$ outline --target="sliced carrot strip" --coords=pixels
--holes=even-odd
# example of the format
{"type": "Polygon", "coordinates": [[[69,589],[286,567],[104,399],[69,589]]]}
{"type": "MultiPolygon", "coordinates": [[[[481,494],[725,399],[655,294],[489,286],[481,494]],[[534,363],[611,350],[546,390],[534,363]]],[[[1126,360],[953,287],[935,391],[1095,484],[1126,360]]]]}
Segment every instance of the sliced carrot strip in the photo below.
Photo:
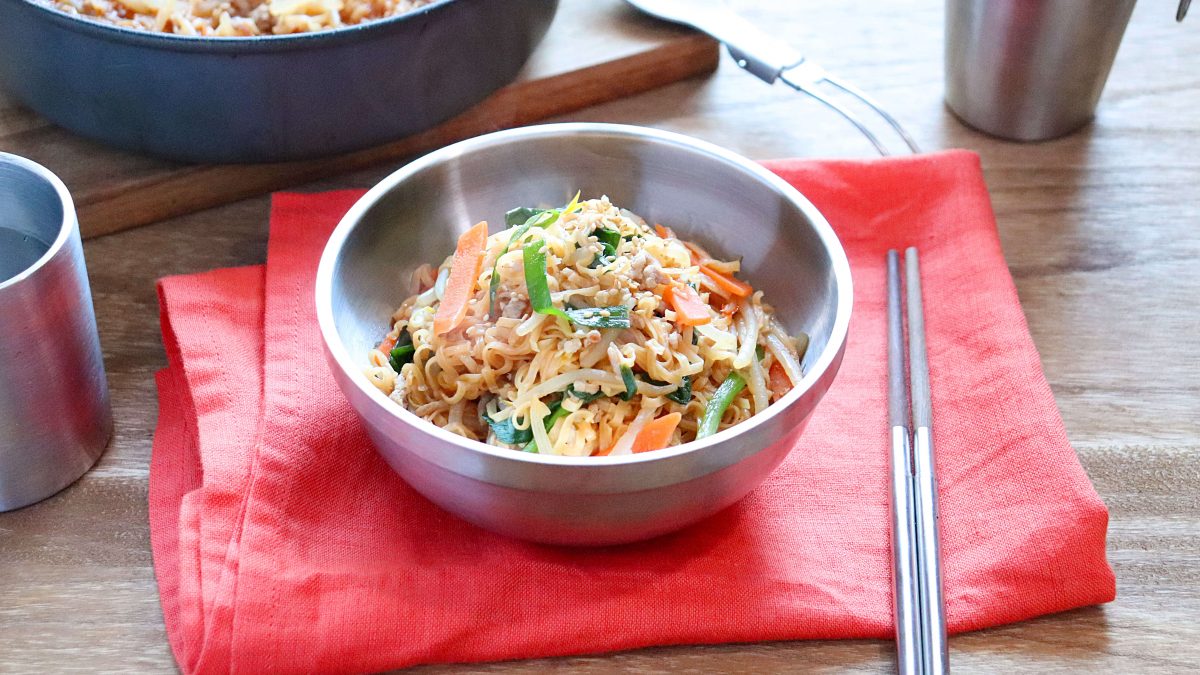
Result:
{"type": "Polygon", "coordinates": [[[707,252],[697,245],[687,241],[682,241],[683,244],[687,249],[691,255],[692,259],[692,264],[698,265],[707,263],[711,258],[707,252]]]}
{"type": "Polygon", "coordinates": [[[395,336],[387,335],[377,348],[386,355],[394,348],[398,338],[395,336]]]}
{"type": "Polygon", "coordinates": [[[638,453],[661,449],[667,446],[675,429],[681,420],[681,412],[674,412],[651,421],[644,426],[633,442],[632,453],[638,453]]]}
{"type": "Polygon", "coordinates": [[[671,286],[665,291],[664,298],[676,312],[676,322],[682,325],[700,325],[708,323],[712,320],[712,314],[709,307],[702,300],[695,290],[688,286],[671,286]]]}
{"type": "Polygon", "coordinates": [[[752,287],[748,284],[731,276],[726,275],[702,263],[699,270],[715,282],[714,283],[731,294],[739,298],[744,298],[749,296],[753,291],[752,287]]]}
{"type": "Polygon", "coordinates": [[[483,261],[488,236],[487,221],[482,221],[460,236],[441,303],[434,318],[434,334],[441,335],[457,328],[466,315],[468,301],[473,294],[483,261]]]}
{"type": "Polygon", "coordinates": [[[655,223],[654,228],[657,235],[661,238],[666,239],[671,238],[675,238],[675,233],[668,227],[655,223]]]}
{"type": "Polygon", "coordinates": [[[724,275],[729,276],[736,275],[739,270],[739,263],[732,261],[723,261],[711,259],[702,263],[713,270],[724,275]]]}
{"type": "Polygon", "coordinates": [[[721,300],[727,303],[731,298],[729,292],[720,286],[707,275],[702,274],[699,279],[699,286],[710,294],[709,301],[713,306],[718,305],[717,300],[721,300]]]}
{"type": "Polygon", "coordinates": [[[785,370],[779,361],[774,362],[769,370],[769,388],[776,399],[782,398],[785,395],[792,389],[793,385],[785,370]]]}

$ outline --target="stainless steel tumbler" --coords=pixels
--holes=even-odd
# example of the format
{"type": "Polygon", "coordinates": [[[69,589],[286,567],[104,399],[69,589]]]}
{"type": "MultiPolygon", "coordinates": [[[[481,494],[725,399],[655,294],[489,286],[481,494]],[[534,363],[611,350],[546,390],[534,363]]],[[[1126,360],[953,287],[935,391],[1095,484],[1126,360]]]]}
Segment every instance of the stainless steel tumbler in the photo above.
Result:
{"type": "Polygon", "coordinates": [[[15,155],[0,152],[0,512],[31,504],[58,492],[85,473],[101,454],[112,432],[112,416],[76,213],[70,196],[62,182],[44,167],[15,155]]]}
{"type": "Polygon", "coordinates": [[[1136,0],[946,0],[945,63],[946,102],[950,109],[967,124],[989,134],[1008,139],[1024,141],[1046,140],[1067,134],[1091,121],[1136,0]]]}

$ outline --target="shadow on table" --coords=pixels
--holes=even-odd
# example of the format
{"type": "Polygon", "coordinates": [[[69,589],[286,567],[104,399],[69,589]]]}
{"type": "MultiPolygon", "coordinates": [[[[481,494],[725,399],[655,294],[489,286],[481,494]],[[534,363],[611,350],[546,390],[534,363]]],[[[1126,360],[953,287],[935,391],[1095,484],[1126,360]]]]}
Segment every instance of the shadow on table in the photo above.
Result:
{"type": "Polygon", "coordinates": [[[1097,654],[1107,651],[1110,643],[1109,628],[1104,607],[1092,606],[1012,624],[951,637],[950,642],[952,663],[955,653],[981,657],[1001,655],[1007,658],[1047,656],[1059,663],[1066,661],[1093,661],[1097,654]]]}
{"type": "MultiPolygon", "coordinates": [[[[622,652],[573,657],[478,664],[469,669],[474,674],[575,673],[645,672],[650,673],[698,672],[749,673],[801,672],[808,673],[881,673],[894,672],[894,647],[892,641],[880,640],[803,641],[659,647],[622,652]]],[[[952,667],[956,662],[968,669],[986,668],[991,672],[1006,672],[1010,666],[1053,663],[1056,667],[1083,668],[1108,649],[1109,642],[1107,621],[1103,607],[1089,607],[1000,627],[953,636],[950,641],[952,667]]],[[[461,672],[461,665],[430,665],[403,671],[410,675],[446,675],[461,672]]]]}
{"type": "MultiPolygon", "coordinates": [[[[749,674],[797,672],[807,673],[892,672],[892,642],[877,640],[838,640],[834,641],[806,641],[658,647],[598,655],[482,664],[476,664],[467,671],[475,675],[500,675],[562,673],[581,675],[616,673],[741,673],[749,674]]],[[[419,667],[404,671],[405,675],[449,675],[463,672],[461,665],[436,665],[419,667]]]]}

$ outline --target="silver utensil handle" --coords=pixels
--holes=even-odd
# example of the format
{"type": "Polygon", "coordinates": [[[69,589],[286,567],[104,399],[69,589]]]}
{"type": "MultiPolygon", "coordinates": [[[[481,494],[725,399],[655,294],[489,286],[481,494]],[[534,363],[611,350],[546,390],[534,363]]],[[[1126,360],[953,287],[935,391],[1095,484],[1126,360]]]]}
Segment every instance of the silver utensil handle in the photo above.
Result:
{"type": "Polygon", "coordinates": [[[941,675],[949,672],[948,648],[941,571],[936,479],[934,475],[934,457],[931,433],[929,427],[919,427],[914,432],[913,451],[915,470],[917,522],[917,547],[919,578],[919,602],[924,611],[920,612],[922,624],[924,672],[934,675],[941,675]]]}
{"type": "Polygon", "coordinates": [[[909,401],[905,375],[905,343],[903,331],[903,304],[898,251],[891,250],[887,252],[888,384],[889,422],[891,428],[891,537],[893,560],[893,609],[897,658],[897,670],[900,675],[915,675],[921,672],[922,648],[919,594],[915,491],[909,429],[909,401]]]}
{"type": "Polygon", "coordinates": [[[911,247],[906,250],[906,294],[912,424],[913,428],[913,471],[915,479],[916,539],[918,562],[918,589],[922,627],[922,656],[925,674],[941,675],[949,671],[949,663],[942,581],[934,450],[932,438],[932,409],[925,320],[919,258],[916,248],[911,247]]]}
{"type": "Polygon", "coordinates": [[[892,430],[891,481],[893,577],[893,613],[896,630],[897,670],[900,675],[915,675],[921,672],[921,627],[918,591],[918,564],[916,540],[914,489],[914,478],[911,472],[909,435],[907,427],[895,426],[892,430]]]}
{"type": "Polygon", "coordinates": [[[853,111],[818,88],[821,83],[828,84],[864,105],[880,116],[902,139],[914,154],[920,151],[913,139],[892,116],[857,87],[827,74],[819,65],[805,59],[802,53],[746,20],[719,1],[625,0],[647,14],[692,27],[722,42],[738,66],[771,85],[780,79],[789,86],[812,97],[838,113],[857,128],[882,156],[890,154],[886,146],[853,111]]]}
{"type": "Polygon", "coordinates": [[[769,84],[773,84],[784,70],[795,66],[804,60],[803,54],[731,11],[702,13],[695,21],[694,26],[723,43],[739,67],[743,68],[769,84]]]}

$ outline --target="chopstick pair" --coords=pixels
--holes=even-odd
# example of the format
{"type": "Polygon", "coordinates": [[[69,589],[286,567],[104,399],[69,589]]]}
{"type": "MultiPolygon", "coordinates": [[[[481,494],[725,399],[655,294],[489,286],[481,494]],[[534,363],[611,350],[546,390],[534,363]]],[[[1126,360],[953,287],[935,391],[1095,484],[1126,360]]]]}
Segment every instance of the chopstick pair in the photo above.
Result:
{"type": "Polygon", "coordinates": [[[892,537],[894,564],[894,607],[898,671],[903,674],[943,674],[949,670],[939,548],[930,387],[918,253],[914,247],[907,248],[904,293],[897,250],[887,252],[888,375],[889,419],[891,438],[892,537]],[[902,314],[906,304],[907,325],[902,314]],[[906,351],[905,326],[908,334],[906,351]]]}

